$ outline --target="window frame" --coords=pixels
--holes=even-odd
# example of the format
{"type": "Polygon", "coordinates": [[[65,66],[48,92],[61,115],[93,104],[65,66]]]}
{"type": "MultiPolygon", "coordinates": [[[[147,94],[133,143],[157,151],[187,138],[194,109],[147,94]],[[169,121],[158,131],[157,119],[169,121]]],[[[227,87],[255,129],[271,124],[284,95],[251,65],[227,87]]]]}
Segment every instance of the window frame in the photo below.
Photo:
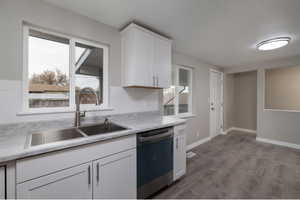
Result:
{"type": "Polygon", "coordinates": [[[192,111],[193,105],[192,106],[193,100],[192,102],[193,94],[193,69],[189,67],[187,67],[180,65],[173,65],[173,70],[175,70],[175,80],[172,80],[172,82],[174,82],[175,89],[174,108],[174,115],[167,115],[165,116],[170,116],[185,117],[189,117],[194,116],[192,111]],[[179,73],[180,69],[182,69],[186,70],[190,73],[190,77],[188,81],[189,86],[188,105],[188,112],[183,113],[179,113],[179,91],[178,86],[180,86],[179,83],[179,73]]]}
{"type": "MultiPolygon", "coordinates": [[[[267,93],[266,88],[266,82],[267,76],[266,71],[268,70],[284,68],[292,67],[296,67],[299,65],[289,65],[287,66],[271,67],[262,69],[263,77],[263,109],[264,111],[277,112],[295,113],[300,113],[300,109],[288,109],[272,108],[267,108],[266,101],[266,97],[267,93]]],[[[257,69],[257,77],[258,79],[258,74],[259,72],[257,69]]]]}
{"type": "Polygon", "coordinates": [[[111,110],[109,103],[109,73],[108,69],[109,53],[109,46],[92,41],[59,33],[42,28],[37,27],[29,25],[23,25],[23,61],[22,98],[22,112],[19,114],[28,114],[51,113],[72,112],[76,111],[75,96],[75,44],[80,43],[103,49],[103,102],[101,105],[85,104],[81,104],[82,110],[88,111],[107,110],[111,110]],[[58,107],[30,108],[29,105],[29,90],[28,92],[29,84],[28,72],[29,70],[28,62],[29,48],[29,30],[33,30],[48,34],[65,38],[69,40],[69,80],[70,84],[69,89],[69,106],[65,107],[58,107]]]}

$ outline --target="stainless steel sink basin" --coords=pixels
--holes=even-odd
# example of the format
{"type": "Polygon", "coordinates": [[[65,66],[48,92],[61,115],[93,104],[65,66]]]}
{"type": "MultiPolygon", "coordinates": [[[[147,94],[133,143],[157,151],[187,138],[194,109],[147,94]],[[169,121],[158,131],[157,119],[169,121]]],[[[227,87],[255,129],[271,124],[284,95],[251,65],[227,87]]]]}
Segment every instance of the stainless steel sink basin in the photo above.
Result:
{"type": "Polygon", "coordinates": [[[85,136],[77,129],[75,128],[71,128],[69,129],[60,130],[54,131],[48,131],[39,133],[35,133],[31,135],[31,138],[29,142],[29,146],[34,146],[61,141],[73,139],[83,137],[85,136]]]}
{"type": "Polygon", "coordinates": [[[105,124],[105,123],[89,126],[81,127],[79,127],[79,130],[83,132],[85,134],[89,136],[101,134],[104,134],[118,131],[127,130],[127,128],[120,126],[110,122],[110,123],[105,124]]]}
{"type": "Polygon", "coordinates": [[[126,130],[128,129],[110,122],[108,123],[97,124],[95,125],[84,126],[77,128],[73,128],[60,130],[52,131],[48,131],[37,133],[32,134],[27,137],[25,148],[41,145],[49,143],[74,139],[79,138],[96,135],[100,134],[104,134],[113,132],[117,131],[126,130]]]}

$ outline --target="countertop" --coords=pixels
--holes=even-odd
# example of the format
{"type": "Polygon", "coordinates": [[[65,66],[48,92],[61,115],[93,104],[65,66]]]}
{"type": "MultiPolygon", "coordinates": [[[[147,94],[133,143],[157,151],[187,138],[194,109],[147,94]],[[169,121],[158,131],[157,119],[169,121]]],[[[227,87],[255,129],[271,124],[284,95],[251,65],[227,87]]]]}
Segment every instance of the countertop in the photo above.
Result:
{"type": "MultiPolygon", "coordinates": [[[[139,113],[116,115],[111,116],[110,119],[113,123],[129,128],[128,130],[121,131],[105,134],[85,137],[62,141],[26,148],[25,147],[27,136],[33,133],[50,130],[57,130],[67,128],[71,128],[73,125],[73,119],[65,119],[54,121],[48,121],[32,122],[13,124],[0,125],[0,163],[11,161],[23,158],[40,154],[64,149],[81,145],[107,140],[129,135],[160,128],[177,125],[184,123],[186,120],[174,117],[162,116],[157,112],[147,112],[145,113],[139,113]]],[[[105,117],[91,117],[83,120],[82,123],[84,125],[102,123],[105,117]]]]}

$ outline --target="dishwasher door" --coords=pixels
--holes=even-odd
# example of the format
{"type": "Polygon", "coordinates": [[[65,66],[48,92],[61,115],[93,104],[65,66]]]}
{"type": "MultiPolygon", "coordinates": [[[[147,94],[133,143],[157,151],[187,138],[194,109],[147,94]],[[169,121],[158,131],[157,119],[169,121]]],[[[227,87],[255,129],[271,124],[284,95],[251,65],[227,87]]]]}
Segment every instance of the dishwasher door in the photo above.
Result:
{"type": "Polygon", "coordinates": [[[158,191],[164,187],[172,183],[173,177],[173,128],[167,128],[139,134],[138,133],[137,140],[137,166],[138,178],[137,182],[138,186],[138,198],[146,198],[158,191]]]}

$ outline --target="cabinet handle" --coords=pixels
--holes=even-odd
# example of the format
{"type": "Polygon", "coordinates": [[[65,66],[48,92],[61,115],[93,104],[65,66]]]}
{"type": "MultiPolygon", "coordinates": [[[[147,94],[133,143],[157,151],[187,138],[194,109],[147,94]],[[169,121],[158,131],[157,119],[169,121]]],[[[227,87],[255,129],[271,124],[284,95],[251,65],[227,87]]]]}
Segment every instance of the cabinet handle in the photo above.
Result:
{"type": "Polygon", "coordinates": [[[97,169],[97,176],[96,174],[97,182],[99,182],[100,175],[99,177],[100,170],[99,163],[97,163],[96,169],[97,167],[96,171],[97,169]]]}
{"type": "Polygon", "coordinates": [[[89,164],[88,169],[88,183],[90,186],[91,182],[91,168],[89,164]]]}
{"type": "Polygon", "coordinates": [[[178,149],[178,138],[176,138],[176,149],[178,149]]]}
{"type": "Polygon", "coordinates": [[[157,75],[156,81],[156,85],[158,88],[159,84],[159,77],[157,75]]]}

